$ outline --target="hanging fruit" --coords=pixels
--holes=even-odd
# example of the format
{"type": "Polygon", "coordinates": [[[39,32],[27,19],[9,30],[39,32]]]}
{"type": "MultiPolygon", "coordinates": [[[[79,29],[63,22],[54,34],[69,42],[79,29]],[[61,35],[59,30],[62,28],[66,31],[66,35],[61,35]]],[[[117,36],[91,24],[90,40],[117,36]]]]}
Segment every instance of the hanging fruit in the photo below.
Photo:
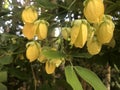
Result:
{"type": "Polygon", "coordinates": [[[41,47],[41,52],[38,58],[38,61],[42,62],[40,63],[44,63],[48,60],[47,59],[43,54],[42,51],[43,49],[41,47]]]}
{"type": "Polygon", "coordinates": [[[60,65],[64,60],[65,59],[50,59],[52,60],[47,60],[45,65],[45,69],[47,73],[47,74],[51,74],[55,72],[56,67],[59,67],[60,65]]]}
{"type": "Polygon", "coordinates": [[[22,15],[22,19],[26,24],[26,22],[29,23],[33,23],[36,19],[37,21],[38,15],[38,14],[36,10],[35,11],[35,7],[31,6],[28,6],[23,10],[22,15]]]}
{"type": "Polygon", "coordinates": [[[75,47],[77,47],[82,48],[85,44],[87,40],[87,33],[88,35],[87,31],[88,33],[88,28],[87,24],[88,24],[86,20],[82,19],[80,20],[76,20],[71,24],[73,25],[71,29],[71,43],[70,41],[71,46],[73,43],[75,47]]]}
{"type": "Polygon", "coordinates": [[[100,23],[98,30],[96,31],[97,37],[99,42],[103,44],[108,43],[110,42],[113,36],[114,28],[114,22],[113,24],[112,19],[108,18],[110,16],[105,16],[104,20],[100,23]]]}
{"type": "Polygon", "coordinates": [[[84,3],[84,11],[83,11],[86,18],[90,23],[98,23],[102,20],[104,13],[104,7],[103,0],[85,0],[84,3]]]}
{"type": "MultiPolygon", "coordinates": [[[[49,54],[45,54],[44,49],[40,49],[42,50],[40,56],[38,60],[42,63],[45,63],[45,70],[47,74],[51,74],[55,72],[56,67],[59,67],[61,64],[62,63],[65,61],[64,58],[59,57],[59,58],[55,56],[56,57],[50,58],[48,57],[51,56],[50,52],[49,54]],[[43,52],[44,52],[44,53],[43,54],[43,52]]],[[[53,51],[57,51],[57,49],[55,48],[48,48],[53,51]]],[[[45,51],[47,52],[46,49],[45,51]]],[[[57,54],[53,54],[55,55],[57,54]]],[[[53,55],[52,55],[52,56],[53,56],[53,55]]]]}
{"type": "Polygon", "coordinates": [[[26,23],[23,28],[22,32],[25,37],[30,40],[34,38],[36,31],[34,28],[34,24],[32,23],[26,23]]]}
{"type": "Polygon", "coordinates": [[[91,27],[89,29],[89,33],[87,43],[87,48],[88,52],[92,55],[95,55],[99,53],[101,49],[102,45],[102,44],[98,42],[97,37],[95,35],[95,28],[91,27]]]}
{"type": "Polygon", "coordinates": [[[69,27],[63,27],[61,31],[61,34],[64,39],[67,40],[70,38],[70,34],[71,28],[69,27]]]}
{"type": "Polygon", "coordinates": [[[102,45],[102,44],[98,42],[98,41],[94,39],[96,37],[92,38],[92,40],[88,43],[87,44],[87,48],[88,52],[92,55],[95,55],[99,53],[101,49],[102,45]]]}
{"type": "Polygon", "coordinates": [[[52,59],[51,62],[54,63],[56,67],[59,67],[60,65],[64,60],[64,58],[60,59],[52,59]]]}
{"type": "Polygon", "coordinates": [[[27,42],[26,48],[27,46],[26,55],[26,56],[30,62],[32,62],[36,60],[39,56],[40,54],[41,48],[38,42],[33,41],[28,43],[27,42]]]}
{"type": "Polygon", "coordinates": [[[45,68],[47,74],[51,74],[55,72],[55,69],[56,67],[54,63],[49,61],[46,61],[45,68]]]}
{"type": "Polygon", "coordinates": [[[36,32],[36,34],[38,38],[38,40],[42,40],[46,38],[47,36],[48,29],[48,25],[49,25],[47,21],[43,20],[39,20],[35,22],[36,32]]]}

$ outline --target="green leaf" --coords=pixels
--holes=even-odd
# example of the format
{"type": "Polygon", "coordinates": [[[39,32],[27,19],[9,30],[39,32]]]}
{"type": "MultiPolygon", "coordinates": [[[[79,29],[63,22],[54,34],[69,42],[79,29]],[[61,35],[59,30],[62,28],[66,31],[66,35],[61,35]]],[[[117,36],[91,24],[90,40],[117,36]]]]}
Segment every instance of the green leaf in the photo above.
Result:
{"type": "Polygon", "coordinates": [[[95,89],[93,90],[107,90],[107,89],[100,79],[99,78],[95,73],[85,68],[78,66],[76,66],[74,67],[76,71],[78,74],[79,75],[87,82],[95,89]]]}
{"type": "Polygon", "coordinates": [[[65,57],[64,56],[64,54],[58,51],[46,49],[47,50],[43,50],[42,53],[44,56],[50,59],[57,59],[65,57]]]}
{"type": "Polygon", "coordinates": [[[7,90],[7,88],[4,84],[0,83],[0,90],[7,90]]]}
{"type": "Polygon", "coordinates": [[[0,57],[0,64],[4,65],[9,64],[12,62],[13,58],[11,55],[7,55],[7,56],[0,57]]]}
{"type": "Polygon", "coordinates": [[[40,6],[48,9],[53,9],[57,8],[57,5],[53,3],[52,3],[48,0],[36,0],[40,6]]]}
{"type": "Polygon", "coordinates": [[[72,66],[66,66],[65,69],[65,74],[67,82],[72,86],[73,90],[83,90],[82,87],[82,86],[77,77],[74,71],[72,66]]]}
{"type": "Polygon", "coordinates": [[[115,3],[111,5],[106,8],[106,13],[110,13],[115,10],[116,10],[118,6],[117,7],[117,3],[116,5],[115,3]]]}
{"type": "MultiPolygon", "coordinates": [[[[7,81],[7,71],[1,71],[0,74],[0,82],[4,82],[7,81]]],[[[1,90],[1,89],[0,88],[0,90],[1,90]]]]}
{"type": "Polygon", "coordinates": [[[20,71],[20,69],[14,68],[10,68],[9,67],[8,72],[19,79],[24,80],[28,80],[30,78],[30,74],[29,74],[24,71],[20,71]]]}
{"type": "Polygon", "coordinates": [[[88,53],[75,53],[71,55],[74,57],[87,58],[88,59],[92,57],[93,56],[88,53]]]}

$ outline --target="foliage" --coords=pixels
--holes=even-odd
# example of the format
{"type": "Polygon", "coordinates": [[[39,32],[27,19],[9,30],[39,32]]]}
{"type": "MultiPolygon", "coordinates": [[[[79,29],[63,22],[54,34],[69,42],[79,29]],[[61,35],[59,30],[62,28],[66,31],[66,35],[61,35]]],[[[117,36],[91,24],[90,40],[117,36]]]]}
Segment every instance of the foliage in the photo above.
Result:
{"type": "Polygon", "coordinates": [[[96,90],[104,90],[106,89],[105,85],[107,81],[105,81],[106,77],[105,76],[108,69],[103,69],[108,65],[111,69],[111,81],[110,85],[112,90],[116,90],[120,89],[120,81],[119,77],[120,71],[120,60],[119,62],[120,56],[120,29],[120,0],[104,0],[105,10],[105,14],[109,14],[109,15],[113,16],[113,21],[115,25],[114,36],[115,44],[111,43],[103,45],[100,53],[96,55],[92,55],[88,53],[86,45],[82,48],[77,48],[73,45],[74,46],[70,45],[70,41],[63,38],[60,32],[62,27],[71,27],[71,22],[77,19],[85,19],[83,12],[84,7],[83,4],[84,0],[24,0],[21,4],[20,0],[1,0],[0,3],[0,90],[7,90],[7,88],[10,90],[24,89],[33,90],[73,90],[71,89],[78,90],[82,90],[86,89],[83,84],[86,82],[96,90]],[[35,7],[39,15],[38,19],[47,21],[49,23],[47,37],[43,40],[36,40],[36,38],[29,40],[21,33],[25,23],[22,20],[21,14],[25,7],[31,5],[31,4],[35,7]],[[26,51],[27,49],[26,44],[32,41],[36,41],[40,44],[43,49],[42,54],[47,58],[43,63],[36,59],[34,62],[29,62],[29,60],[26,56],[26,51]],[[57,60],[60,59],[61,61],[59,64],[55,62],[55,72],[52,74],[47,74],[45,70],[45,62],[48,61],[52,62],[57,60]],[[58,31],[60,33],[57,37],[55,33],[58,31]],[[57,48],[55,50],[50,48],[57,48]]]}

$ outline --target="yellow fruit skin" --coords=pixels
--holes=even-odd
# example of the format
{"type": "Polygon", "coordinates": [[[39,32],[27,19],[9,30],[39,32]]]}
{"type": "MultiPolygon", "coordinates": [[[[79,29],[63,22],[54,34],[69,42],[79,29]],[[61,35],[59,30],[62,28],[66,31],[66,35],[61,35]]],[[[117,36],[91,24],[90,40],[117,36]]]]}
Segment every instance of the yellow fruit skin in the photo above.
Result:
{"type": "Polygon", "coordinates": [[[31,7],[27,7],[23,10],[22,15],[22,19],[23,21],[29,23],[33,23],[36,19],[37,21],[38,16],[37,12],[34,7],[30,6],[31,7]]]}
{"type": "Polygon", "coordinates": [[[56,67],[54,63],[47,61],[46,60],[45,69],[47,74],[51,74],[54,73],[56,67]]]}
{"type": "Polygon", "coordinates": [[[36,34],[38,38],[38,40],[42,40],[46,38],[47,37],[48,27],[48,23],[47,22],[43,20],[39,20],[36,24],[38,24],[35,26],[37,26],[36,30],[37,28],[36,33],[36,34]]]}
{"type": "Polygon", "coordinates": [[[22,32],[25,37],[30,40],[34,38],[36,30],[34,28],[34,24],[32,23],[26,23],[23,28],[22,32]]]}
{"type": "Polygon", "coordinates": [[[79,34],[79,32],[80,26],[76,26],[76,25],[72,27],[71,30],[71,36],[70,34],[71,38],[71,42],[70,43],[71,45],[74,44],[79,34]]]}
{"type": "Polygon", "coordinates": [[[89,29],[89,33],[87,43],[87,48],[88,52],[92,55],[95,55],[99,53],[102,47],[102,44],[99,42],[98,41],[96,36],[95,35],[95,28],[91,27],[89,29]]]}
{"type": "Polygon", "coordinates": [[[50,62],[54,63],[56,67],[59,67],[63,60],[59,59],[52,59],[50,62]]]}
{"type": "Polygon", "coordinates": [[[102,0],[86,0],[85,3],[84,7],[84,11],[83,11],[86,18],[90,23],[97,23],[101,21],[103,17],[104,13],[104,5],[102,0]]]}
{"type": "Polygon", "coordinates": [[[39,61],[42,63],[43,63],[48,59],[42,54],[40,54],[38,60],[39,61]]]}
{"type": "Polygon", "coordinates": [[[102,45],[102,44],[92,38],[92,40],[88,41],[87,44],[87,48],[88,52],[92,55],[95,55],[99,53],[101,49],[102,45]]]}
{"type": "Polygon", "coordinates": [[[40,54],[40,48],[41,48],[39,44],[36,42],[34,42],[28,46],[26,52],[26,56],[29,60],[31,62],[35,61],[39,56],[40,54]]]}
{"type": "Polygon", "coordinates": [[[63,27],[61,31],[61,34],[65,40],[68,40],[70,35],[70,32],[71,28],[67,27],[63,27]]]}
{"type": "Polygon", "coordinates": [[[82,23],[80,26],[79,33],[79,34],[76,40],[74,46],[75,44],[75,48],[76,47],[82,48],[85,44],[87,40],[87,25],[82,23]]]}
{"type": "Polygon", "coordinates": [[[42,53],[42,47],[38,50],[40,50],[40,54],[38,58],[38,61],[42,62],[40,63],[44,63],[48,60],[47,59],[42,53]]]}
{"type": "Polygon", "coordinates": [[[113,36],[114,27],[112,21],[108,20],[109,21],[102,22],[99,27],[97,31],[97,37],[99,42],[103,44],[108,43],[109,43],[113,36]]]}
{"type": "Polygon", "coordinates": [[[77,47],[82,48],[85,44],[87,40],[87,36],[88,28],[86,20],[75,20],[73,24],[73,27],[71,29],[71,40],[70,44],[73,45],[73,43],[75,47],[77,47]]]}

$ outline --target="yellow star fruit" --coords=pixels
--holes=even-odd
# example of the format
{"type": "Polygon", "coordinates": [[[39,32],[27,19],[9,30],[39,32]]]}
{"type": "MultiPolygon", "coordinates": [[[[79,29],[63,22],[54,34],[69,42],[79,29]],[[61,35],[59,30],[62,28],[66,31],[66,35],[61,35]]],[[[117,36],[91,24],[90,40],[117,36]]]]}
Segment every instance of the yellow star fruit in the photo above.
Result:
{"type": "Polygon", "coordinates": [[[22,12],[22,19],[26,24],[26,22],[29,23],[33,23],[36,19],[37,21],[38,15],[38,14],[34,7],[32,6],[27,6],[22,12]]]}
{"type": "Polygon", "coordinates": [[[108,43],[110,42],[113,36],[114,28],[114,24],[111,19],[109,19],[105,18],[100,24],[98,30],[96,32],[97,37],[99,42],[103,44],[108,43]]]}
{"type": "Polygon", "coordinates": [[[88,52],[92,55],[95,55],[99,53],[101,49],[102,45],[102,44],[98,42],[96,37],[94,36],[94,32],[96,31],[92,30],[94,28],[90,29],[92,31],[89,31],[89,36],[87,37],[89,37],[87,41],[87,48],[88,52]]]}
{"type": "Polygon", "coordinates": [[[41,47],[38,42],[32,41],[34,42],[32,42],[27,43],[26,47],[27,45],[26,56],[30,62],[32,62],[36,60],[39,56],[40,55],[40,51],[41,47]]]}
{"type": "Polygon", "coordinates": [[[46,61],[45,68],[47,74],[51,74],[54,73],[56,67],[54,63],[49,61],[46,61]]]}
{"type": "Polygon", "coordinates": [[[71,42],[70,43],[71,45],[74,44],[76,48],[77,47],[82,48],[85,44],[87,40],[88,29],[87,22],[87,21],[83,19],[84,20],[75,20],[73,23],[73,25],[71,29],[71,42]]]}
{"type": "Polygon", "coordinates": [[[22,32],[25,37],[30,40],[34,38],[36,31],[34,28],[34,24],[32,23],[26,23],[23,28],[22,32]]]}
{"type": "Polygon", "coordinates": [[[38,40],[42,40],[46,38],[47,37],[48,27],[48,22],[47,22],[44,20],[39,20],[35,22],[36,28],[36,34],[38,38],[38,40]]]}
{"type": "Polygon", "coordinates": [[[84,3],[84,10],[83,11],[86,18],[90,23],[98,23],[102,20],[104,13],[104,7],[103,0],[85,0],[84,3]]]}

